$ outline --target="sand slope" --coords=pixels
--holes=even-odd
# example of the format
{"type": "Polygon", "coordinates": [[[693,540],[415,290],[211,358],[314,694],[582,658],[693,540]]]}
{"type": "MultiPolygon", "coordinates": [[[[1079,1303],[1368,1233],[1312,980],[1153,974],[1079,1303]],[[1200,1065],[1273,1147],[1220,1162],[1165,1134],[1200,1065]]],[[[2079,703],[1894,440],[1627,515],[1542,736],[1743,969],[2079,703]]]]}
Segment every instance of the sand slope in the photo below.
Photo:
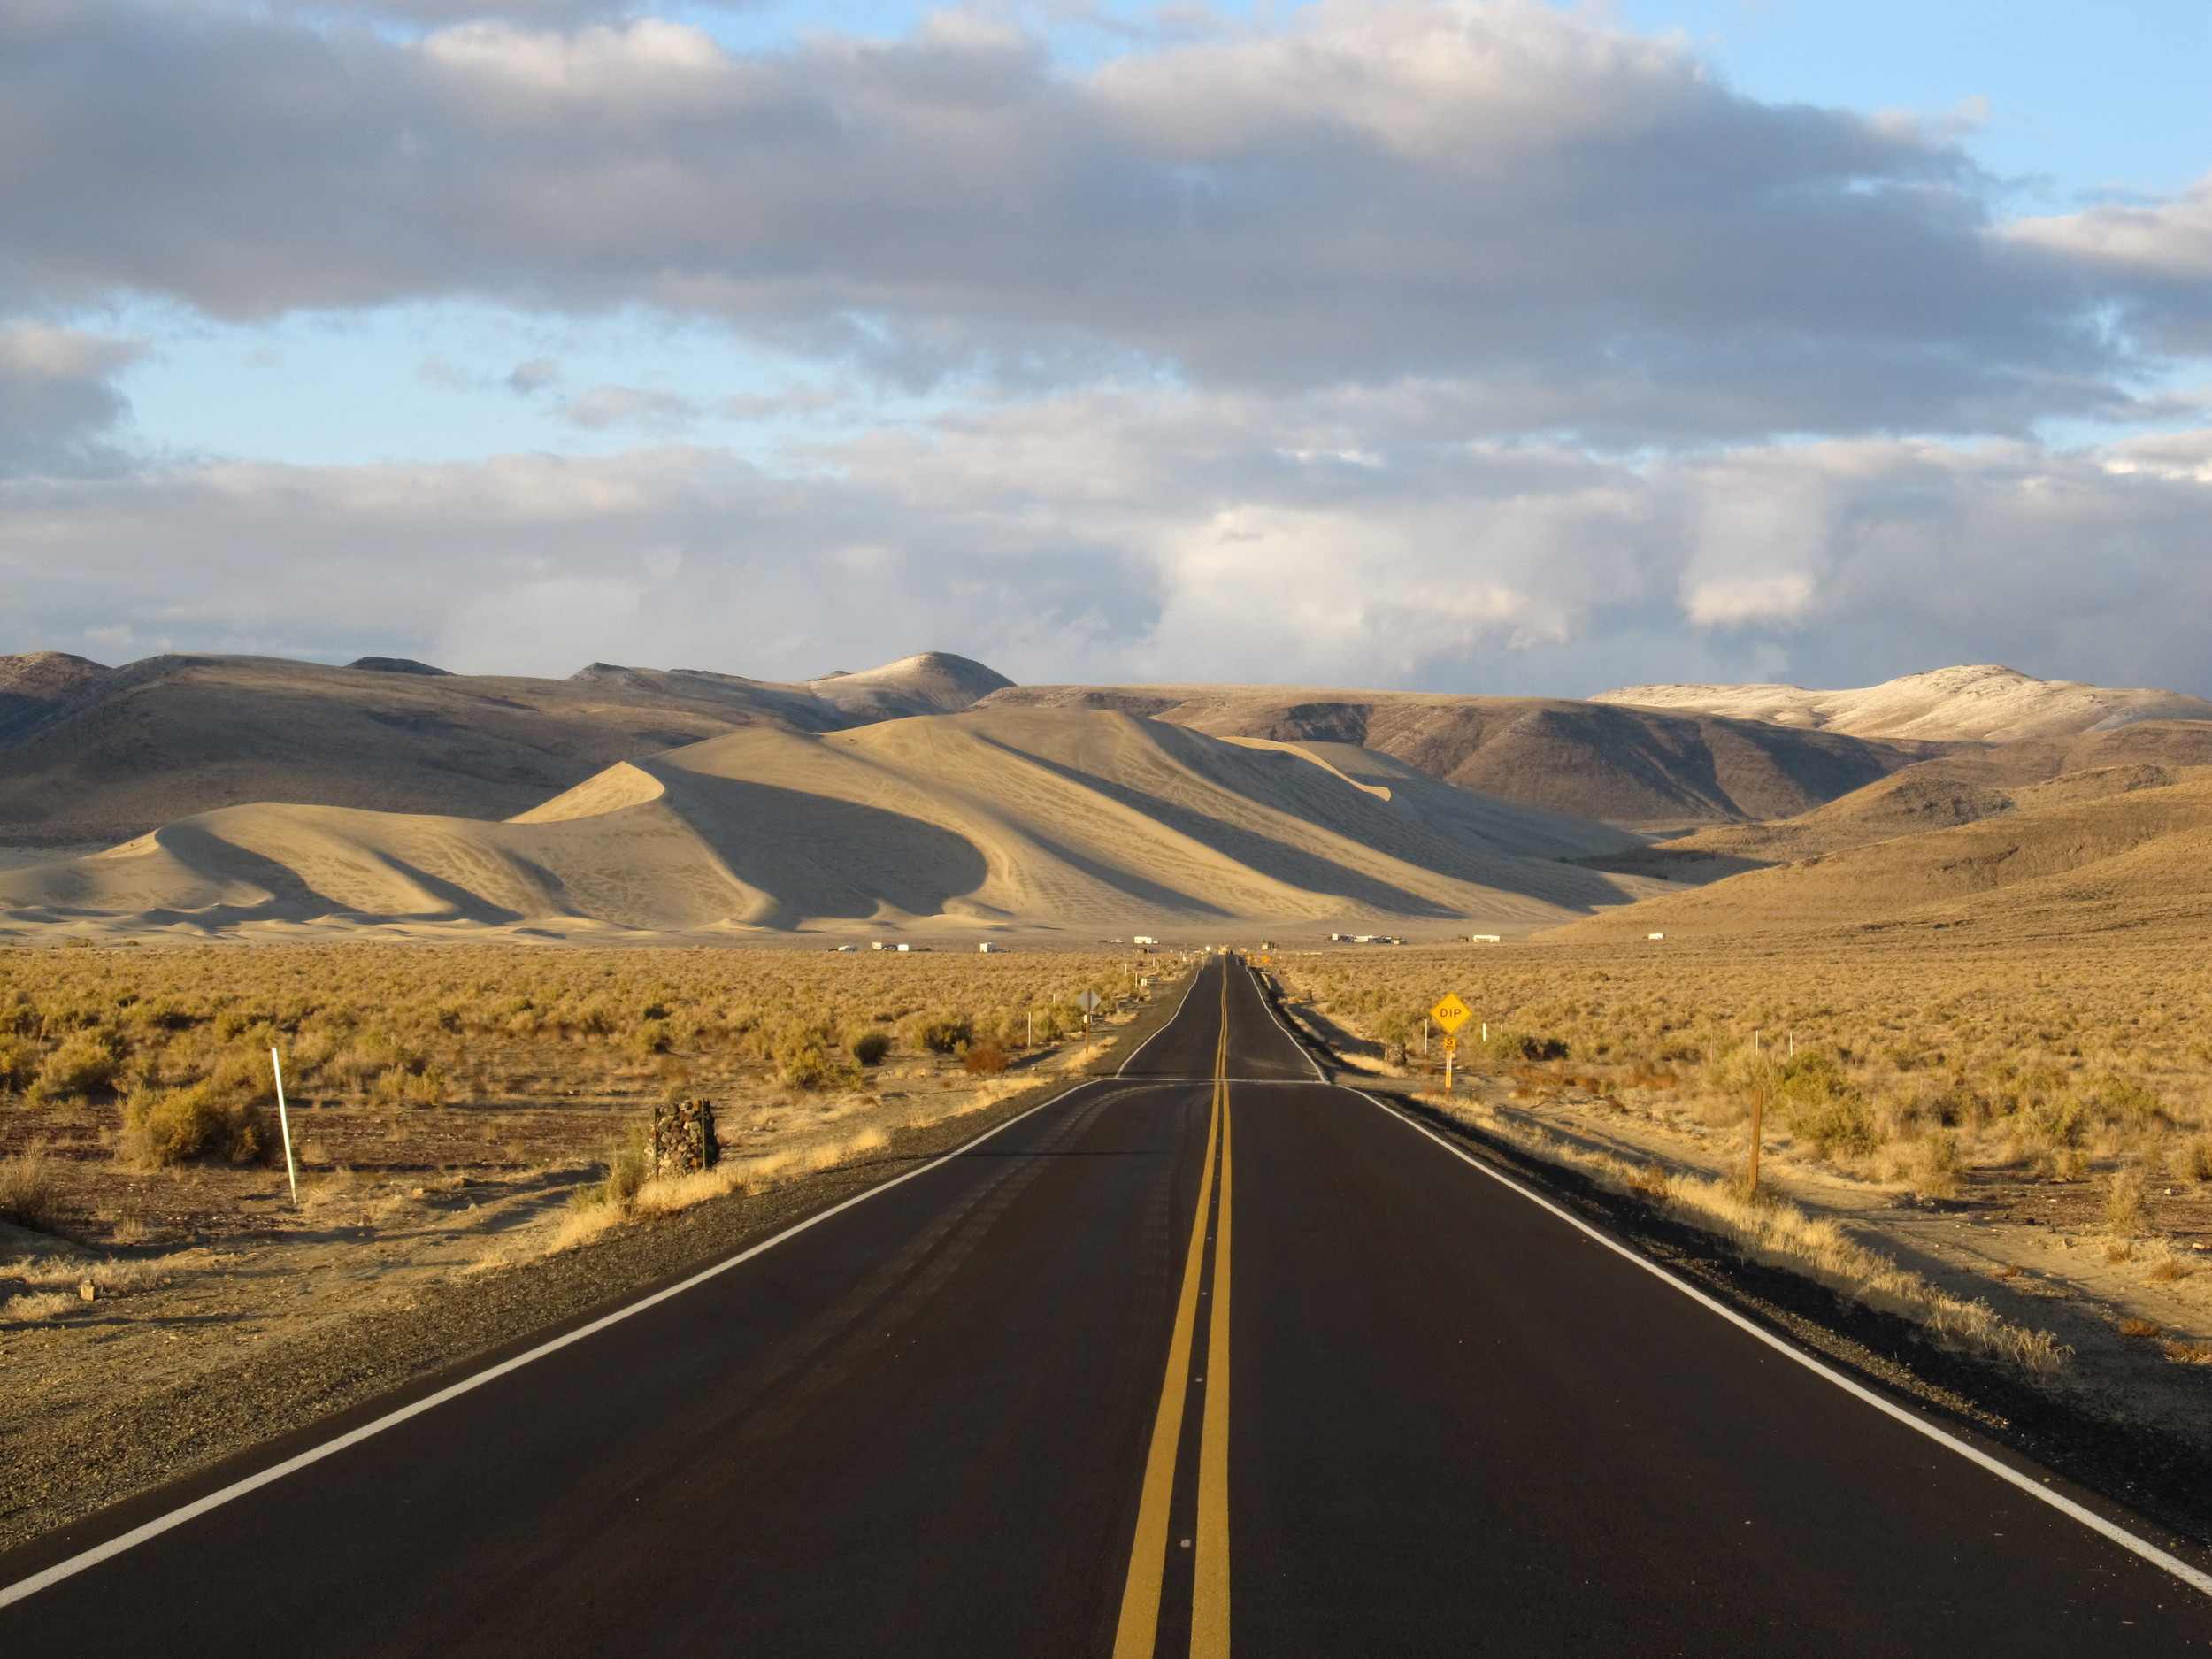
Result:
{"type": "Polygon", "coordinates": [[[1465,789],[1579,818],[1627,825],[1667,825],[1785,818],[1854,790],[1909,764],[1947,751],[1944,745],[1887,742],[1694,713],[1670,713],[1568,700],[1234,685],[1158,685],[1125,687],[1026,686],[994,692],[977,707],[1111,708],[1225,736],[1360,745],[1396,757],[1420,772],[1465,789]]]}
{"type": "Polygon", "coordinates": [[[664,933],[719,929],[1060,927],[1095,933],[1232,921],[1549,923],[1664,889],[1561,860],[1633,846],[1620,832],[1455,791],[1386,758],[1324,746],[1237,743],[1113,712],[1007,710],[898,720],[822,734],[759,726],[618,764],[508,822],[257,803],[197,815],[94,856],[0,873],[0,910],[17,931],[97,919],[117,927],[206,929],[284,922],[526,927],[565,934],[612,927],[664,933]]]}
{"type": "Polygon", "coordinates": [[[499,820],[617,762],[757,725],[821,732],[903,715],[950,711],[1005,681],[967,659],[929,654],[815,686],[764,682],[695,671],[655,671],[596,664],[566,680],[449,674],[399,658],[365,658],[347,669],[265,657],[170,655],[109,670],[81,659],[46,653],[0,660],[0,842],[75,843],[120,840],[171,820],[225,806],[268,800],[499,820]]]}
{"type": "Polygon", "coordinates": [[[1705,713],[1866,737],[1998,742],[2070,736],[2144,720],[2212,720],[2212,703],[2190,695],[2152,689],[2105,688],[2073,681],[2038,680],[1999,664],[1957,666],[1903,677],[1870,687],[1824,692],[1787,685],[1646,685],[1601,693],[1593,702],[1705,713]]]}

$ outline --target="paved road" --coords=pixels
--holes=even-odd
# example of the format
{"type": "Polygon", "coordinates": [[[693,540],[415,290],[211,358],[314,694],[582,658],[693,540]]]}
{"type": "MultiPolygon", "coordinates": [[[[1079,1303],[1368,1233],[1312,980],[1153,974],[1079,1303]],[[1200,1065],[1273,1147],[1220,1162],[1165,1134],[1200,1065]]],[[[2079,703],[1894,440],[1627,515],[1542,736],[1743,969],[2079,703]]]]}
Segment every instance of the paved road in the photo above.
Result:
{"type": "Polygon", "coordinates": [[[2212,1601],[1834,1386],[1359,1096],[1321,1083],[1237,966],[1202,972],[1175,1018],[1123,1069],[715,1278],[0,1609],[0,1654],[960,1655],[2091,1655],[2180,1652],[2212,1645],[2212,1601]]]}

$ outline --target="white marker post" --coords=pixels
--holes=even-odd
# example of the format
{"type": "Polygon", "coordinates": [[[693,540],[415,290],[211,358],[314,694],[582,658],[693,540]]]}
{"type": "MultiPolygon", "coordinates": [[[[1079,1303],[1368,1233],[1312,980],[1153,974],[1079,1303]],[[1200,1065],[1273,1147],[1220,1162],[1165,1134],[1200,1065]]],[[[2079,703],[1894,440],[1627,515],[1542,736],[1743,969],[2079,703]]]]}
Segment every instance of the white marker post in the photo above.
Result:
{"type": "Polygon", "coordinates": [[[270,1051],[280,1111],[280,1123],[292,1202],[296,1209],[297,1202],[296,1175],[288,1129],[288,1115],[283,1085],[280,1056],[273,1046],[270,1051]]]}

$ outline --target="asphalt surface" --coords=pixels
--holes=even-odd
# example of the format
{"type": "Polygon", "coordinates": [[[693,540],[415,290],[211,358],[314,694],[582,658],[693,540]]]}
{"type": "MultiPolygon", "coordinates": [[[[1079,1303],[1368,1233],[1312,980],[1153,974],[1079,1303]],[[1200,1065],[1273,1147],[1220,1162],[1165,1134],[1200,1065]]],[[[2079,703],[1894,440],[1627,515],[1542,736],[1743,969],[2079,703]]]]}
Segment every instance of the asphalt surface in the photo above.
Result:
{"type": "Polygon", "coordinates": [[[0,1654],[1016,1655],[2093,1655],[2178,1652],[2212,1647],[2212,1600],[1858,1400],[1353,1093],[1322,1082],[1240,966],[1203,971],[1176,1018],[1123,1067],[720,1274],[0,1609],[0,1654]]]}

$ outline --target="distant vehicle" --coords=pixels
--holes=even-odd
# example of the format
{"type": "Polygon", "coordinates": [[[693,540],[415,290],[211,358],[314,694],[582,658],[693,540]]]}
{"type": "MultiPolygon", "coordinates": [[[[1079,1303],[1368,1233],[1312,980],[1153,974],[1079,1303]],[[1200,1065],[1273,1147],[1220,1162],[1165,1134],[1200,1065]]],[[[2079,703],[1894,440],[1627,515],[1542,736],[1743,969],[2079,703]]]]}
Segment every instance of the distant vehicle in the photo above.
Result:
{"type": "Polygon", "coordinates": [[[1136,945],[1146,946],[1157,946],[1161,941],[1153,936],[1142,935],[1133,935],[1130,942],[1136,945]]]}
{"type": "Polygon", "coordinates": [[[829,948],[832,951],[840,953],[858,951],[859,946],[849,944],[845,944],[829,948]]]}
{"type": "Polygon", "coordinates": [[[979,952],[987,954],[1005,954],[1006,947],[989,941],[980,941],[978,946],[979,952]]]}

